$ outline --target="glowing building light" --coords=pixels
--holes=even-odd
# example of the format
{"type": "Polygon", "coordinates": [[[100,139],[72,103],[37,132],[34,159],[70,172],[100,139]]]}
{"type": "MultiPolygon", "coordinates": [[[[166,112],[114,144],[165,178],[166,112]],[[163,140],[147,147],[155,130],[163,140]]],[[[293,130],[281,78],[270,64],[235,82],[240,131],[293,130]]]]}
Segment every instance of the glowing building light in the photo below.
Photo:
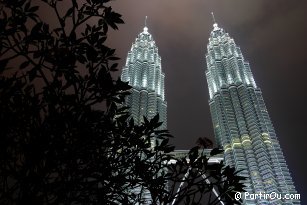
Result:
{"type": "Polygon", "coordinates": [[[167,105],[164,94],[164,74],[162,71],[161,62],[161,58],[158,53],[158,49],[152,36],[148,31],[147,22],[147,16],[145,20],[145,25],[142,32],[139,34],[128,53],[126,63],[122,70],[122,74],[121,77],[122,81],[128,82],[132,86],[131,93],[126,99],[126,103],[130,108],[130,112],[136,124],[141,124],[143,121],[143,115],[149,119],[153,118],[159,112],[160,119],[163,123],[160,129],[167,129],[167,105]]]}
{"type": "MultiPolygon", "coordinates": [[[[214,127],[217,144],[225,150],[224,155],[226,165],[234,166],[238,170],[243,169],[242,176],[249,177],[245,184],[248,189],[249,193],[257,193],[260,191],[268,193],[274,192],[278,194],[288,193],[297,194],[280,146],[276,137],[275,132],[264,103],[260,88],[257,87],[248,62],[244,60],[243,54],[232,38],[221,28],[218,25],[214,19],[213,29],[210,34],[206,57],[207,65],[206,74],[210,97],[209,103],[213,125],[220,125],[214,127]],[[223,62],[221,67],[221,58],[223,62]]],[[[243,204],[257,205],[264,204],[280,204],[284,205],[300,204],[299,199],[276,199],[274,202],[257,199],[244,199],[243,204]]]]}

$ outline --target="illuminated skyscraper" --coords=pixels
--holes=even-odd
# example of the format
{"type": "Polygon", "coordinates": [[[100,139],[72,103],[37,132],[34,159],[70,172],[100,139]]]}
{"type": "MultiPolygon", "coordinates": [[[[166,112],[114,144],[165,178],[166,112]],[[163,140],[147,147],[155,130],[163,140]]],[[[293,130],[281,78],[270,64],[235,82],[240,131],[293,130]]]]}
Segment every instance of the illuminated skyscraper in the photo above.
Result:
{"type": "MultiPolygon", "coordinates": [[[[207,47],[206,61],[207,63],[206,76],[209,89],[210,98],[209,102],[213,125],[217,144],[225,150],[224,156],[226,164],[233,166],[238,170],[242,170],[241,175],[247,177],[246,184],[246,191],[250,193],[270,193],[275,192],[282,196],[285,194],[293,194],[297,193],[294,186],[281,149],[263,99],[261,91],[255,82],[248,62],[245,60],[239,47],[235,44],[234,39],[214,22],[207,47]]],[[[244,200],[244,204],[300,204],[299,200],[268,199],[257,197],[257,199],[244,200]]]]}
{"type": "MultiPolygon", "coordinates": [[[[158,119],[164,123],[158,129],[166,129],[167,125],[167,104],[165,99],[164,82],[165,75],[162,71],[161,64],[161,58],[158,53],[158,49],[152,36],[148,31],[146,23],[147,17],[145,18],[145,26],[134,42],[127,56],[126,63],[122,70],[121,79],[122,81],[127,82],[132,86],[131,93],[126,99],[126,105],[130,107],[130,113],[133,118],[135,123],[139,125],[143,122],[143,116],[147,117],[147,119],[152,119],[158,112],[161,119],[158,119]]],[[[141,196],[144,201],[142,204],[151,204],[151,197],[150,192],[146,189],[142,191],[140,187],[130,190],[138,195],[142,192],[141,196]]],[[[154,146],[155,140],[152,141],[152,146],[154,146]]]]}
{"type": "Polygon", "coordinates": [[[145,26],[142,32],[138,36],[132,46],[128,54],[124,68],[123,68],[121,77],[122,81],[128,82],[133,87],[130,94],[126,100],[126,102],[130,109],[131,114],[137,124],[141,124],[143,120],[143,116],[145,116],[149,119],[153,118],[158,112],[160,116],[160,119],[163,123],[160,129],[166,129],[167,125],[167,112],[166,114],[167,104],[165,99],[164,82],[165,75],[162,71],[161,64],[161,58],[158,53],[158,49],[152,36],[149,32],[145,21],[145,26]]]}

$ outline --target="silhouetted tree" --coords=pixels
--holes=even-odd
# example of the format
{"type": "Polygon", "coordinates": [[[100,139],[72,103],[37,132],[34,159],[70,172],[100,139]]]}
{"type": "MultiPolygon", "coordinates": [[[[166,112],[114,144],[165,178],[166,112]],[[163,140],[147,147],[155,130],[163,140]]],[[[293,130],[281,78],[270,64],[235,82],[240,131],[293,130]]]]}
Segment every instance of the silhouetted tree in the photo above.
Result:
{"type": "MultiPolygon", "coordinates": [[[[123,21],[121,15],[113,11],[111,7],[106,5],[111,0],[87,0],[83,2],[75,0],[68,1],[52,0],[31,1],[27,0],[1,0],[0,5],[0,135],[0,204],[131,204],[144,203],[144,193],[150,193],[151,204],[168,204],[173,202],[177,204],[184,200],[186,204],[199,203],[203,194],[212,194],[212,188],[216,187],[220,195],[220,199],[211,200],[211,205],[221,200],[234,203],[233,194],[237,191],[242,191],[242,177],[237,176],[235,170],[220,164],[216,165],[209,176],[204,177],[208,167],[208,157],[199,153],[197,146],[190,151],[188,159],[176,159],[169,153],[175,149],[168,143],[170,135],[167,130],[157,130],[161,123],[158,115],[150,120],[144,118],[143,125],[136,125],[124,105],[124,99],[129,93],[130,86],[119,79],[113,79],[111,73],[117,69],[115,50],[105,46],[109,27],[116,30],[123,21]],[[151,141],[156,139],[157,143],[156,147],[151,147],[151,141]],[[181,182],[186,182],[180,189],[176,189],[181,182]],[[171,160],[177,161],[172,165],[171,160]]],[[[217,150],[213,150],[211,154],[216,154],[217,150]]]]}

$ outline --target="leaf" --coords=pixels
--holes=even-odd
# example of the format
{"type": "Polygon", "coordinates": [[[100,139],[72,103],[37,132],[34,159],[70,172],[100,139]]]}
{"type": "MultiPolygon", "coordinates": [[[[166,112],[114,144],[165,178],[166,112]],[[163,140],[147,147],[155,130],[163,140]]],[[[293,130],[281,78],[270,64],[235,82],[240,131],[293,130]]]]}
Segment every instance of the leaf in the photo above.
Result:
{"type": "Polygon", "coordinates": [[[87,60],[83,55],[79,55],[75,57],[77,58],[77,60],[82,64],[84,64],[87,60]]]}
{"type": "Polygon", "coordinates": [[[195,161],[198,156],[198,152],[199,148],[200,147],[196,146],[194,147],[190,150],[188,155],[190,160],[190,163],[193,163],[195,161]]]}
{"type": "Polygon", "coordinates": [[[119,70],[115,68],[118,66],[118,63],[115,63],[111,65],[113,66],[110,67],[110,71],[117,71],[119,70]]]}
{"type": "MultiPolygon", "coordinates": [[[[37,23],[38,23],[38,15],[35,13],[30,13],[28,14],[29,18],[30,18],[37,23]]],[[[24,27],[25,27],[25,26],[24,25],[24,27]]]]}
{"type": "Polygon", "coordinates": [[[104,33],[107,33],[108,31],[108,26],[105,22],[103,25],[103,29],[104,33]]]}
{"type": "Polygon", "coordinates": [[[215,148],[211,150],[210,155],[211,156],[217,155],[223,153],[224,151],[223,150],[218,148],[215,148]]]}
{"type": "Polygon", "coordinates": [[[78,4],[76,0],[72,0],[73,6],[78,9],[78,4]]]}
{"type": "Polygon", "coordinates": [[[98,53],[93,47],[88,47],[86,51],[86,55],[88,60],[90,61],[94,61],[94,63],[97,59],[98,53]]]}
{"type": "Polygon", "coordinates": [[[107,59],[111,60],[119,60],[121,58],[118,57],[112,56],[107,59]]]}
{"type": "Polygon", "coordinates": [[[27,11],[28,11],[28,10],[30,6],[30,2],[27,2],[25,5],[24,10],[27,11]]]}
{"type": "Polygon", "coordinates": [[[163,123],[164,122],[157,122],[154,126],[154,128],[156,128],[160,127],[163,123]]]}
{"type": "Polygon", "coordinates": [[[173,146],[169,146],[165,147],[163,151],[165,152],[163,153],[169,153],[173,151],[174,151],[175,147],[173,146]]]}
{"type": "Polygon", "coordinates": [[[24,62],[20,65],[20,69],[23,69],[27,67],[30,63],[30,61],[26,61],[24,62]]]}
{"type": "Polygon", "coordinates": [[[2,73],[5,69],[8,62],[8,59],[3,59],[5,60],[0,60],[0,73],[2,73]]]}
{"type": "Polygon", "coordinates": [[[28,72],[29,77],[29,81],[31,82],[36,78],[36,74],[37,70],[38,69],[34,68],[28,72]]]}
{"type": "Polygon", "coordinates": [[[147,124],[148,126],[149,122],[146,116],[143,116],[143,119],[146,126],[147,124]]]}
{"type": "Polygon", "coordinates": [[[73,11],[74,11],[74,7],[72,7],[68,9],[64,17],[65,18],[66,18],[72,15],[73,11]]]}
{"type": "Polygon", "coordinates": [[[168,144],[169,140],[169,138],[167,138],[163,140],[162,141],[160,145],[162,147],[166,146],[168,144]]]}
{"type": "Polygon", "coordinates": [[[131,117],[129,122],[129,126],[132,127],[134,127],[134,121],[133,117],[131,117]]]}
{"type": "Polygon", "coordinates": [[[115,12],[113,12],[111,7],[109,7],[105,9],[105,19],[108,25],[112,27],[115,30],[119,29],[118,28],[116,24],[121,24],[125,22],[121,19],[121,15],[115,12]]]}
{"type": "Polygon", "coordinates": [[[37,32],[38,34],[43,24],[44,23],[40,22],[38,23],[33,27],[31,31],[31,35],[35,35],[33,36],[37,35],[37,32]]]}
{"type": "Polygon", "coordinates": [[[156,124],[159,122],[159,113],[158,113],[154,116],[155,117],[151,119],[151,123],[155,125],[156,124]]]}
{"type": "Polygon", "coordinates": [[[28,11],[28,12],[32,12],[32,13],[38,10],[39,8],[39,6],[35,6],[31,7],[28,11]]]}

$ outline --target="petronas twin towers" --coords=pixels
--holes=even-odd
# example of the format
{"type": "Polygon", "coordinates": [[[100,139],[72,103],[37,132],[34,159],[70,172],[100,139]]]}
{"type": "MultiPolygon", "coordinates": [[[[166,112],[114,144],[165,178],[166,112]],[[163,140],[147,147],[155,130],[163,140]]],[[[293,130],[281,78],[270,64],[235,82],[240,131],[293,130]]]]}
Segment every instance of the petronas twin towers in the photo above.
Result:
{"type": "MultiPolygon", "coordinates": [[[[216,140],[218,145],[224,148],[224,153],[225,163],[233,166],[238,170],[243,170],[240,174],[247,177],[245,190],[249,193],[278,193],[282,196],[296,193],[294,186],[271,121],[264,102],[260,88],[255,83],[249,64],[244,58],[240,49],[229,35],[215,23],[210,35],[207,51],[206,59],[207,65],[206,74],[210,98],[209,102],[216,140]]],[[[263,197],[255,199],[246,199],[244,204],[299,204],[299,201],[291,200],[273,199],[269,200],[263,197]]]]}
{"type": "MultiPolygon", "coordinates": [[[[205,71],[208,85],[210,98],[209,102],[215,136],[218,145],[224,149],[224,155],[225,163],[234,167],[238,170],[242,170],[241,175],[247,177],[245,191],[250,194],[265,194],[276,193],[278,197],[271,198],[265,197],[243,197],[244,204],[288,204],[300,204],[300,201],[296,199],[286,199],[284,196],[297,193],[294,186],[271,121],[264,102],[260,88],[255,83],[249,64],[244,58],[240,49],[235,43],[233,38],[215,23],[214,24],[209,39],[206,56],[207,68],[205,71]]],[[[167,125],[167,117],[166,112],[167,104],[165,99],[164,84],[164,74],[161,68],[161,58],[158,53],[158,49],[146,25],[143,31],[139,34],[128,55],[121,77],[123,81],[128,81],[132,88],[131,95],[127,98],[126,102],[130,109],[131,114],[136,123],[142,123],[143,115],[150,119],[158,113],[160,114],[160,120],[164,122],[161,129],[165,129],[167,125]]]]}
{"type": "Polygon", "coordinates": [[[160,119],[163,123],[160,129],[166,129],[167,123],[167,114],[166,112],[167,104],[165,100],[165,96],[164,81],[165,75],[162,71],[161,64],[161,58],[158,53],[158,49],[152,36],[148,31],[148,29],[145,24],[144,31],[140,33],[133,44],[127,58],[126,63],[122,71],[121,80],[127,82],[133,87],[131,93],[126,100],[126,102],[130,109],[131,114],[137,124],[140,124],[143,120],[143,115],[149,119],[153,118],[158,112],[160,116],[160,119]]]}

